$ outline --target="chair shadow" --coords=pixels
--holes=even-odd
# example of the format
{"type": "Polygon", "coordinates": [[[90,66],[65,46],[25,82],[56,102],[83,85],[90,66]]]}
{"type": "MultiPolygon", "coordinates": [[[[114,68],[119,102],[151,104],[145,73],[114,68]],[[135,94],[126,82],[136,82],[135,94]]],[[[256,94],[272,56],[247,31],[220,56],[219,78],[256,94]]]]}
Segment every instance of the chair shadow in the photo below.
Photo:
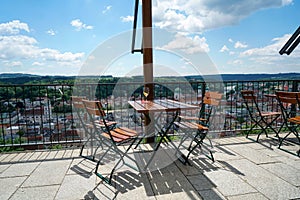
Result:
{"type": "MultiPolygon", "coordinates": [[[[216,199],[223,199],[212,189],[217,186],[208,178],[204,175],[203,170],[200,169],[197,175],[197,179],[199,179],[201,183],[197,186],[192,184],[199,184],[199,180],[197,183],[192,183],[191,180],[181,171],[191,166],[181,164],[183,163],[178,162],[178,164],[176,162],[165,168],[147,173],[152,191],[146,190],[148,196],[153,196],[157,197],[168,194],[174,194],[175,198],[177,193],[185,193],[187,199],[202,199],[202,197],[198,190],[205,191],[209,191],[212,196],[216,199]],[[177,165],[182,165],[179,169],[177,165]]],[[[215,168],[210,165],[205,168],[215,168]]]]}
{"type": "Polygon", "coordinates": [[[278,138],[270,137],[271,136],[264,138],[260,138],[258,142],[255,140],[250,139],[252,138],[248,138],[249,140],[253,140],[252,141],[257,143],[270,150],[274,150],[274,147],[277,148],[279,144],[278,138]]]}
{"type": "Polygon", "coordinates": [[[300,144],[296,136],[291,136],[293,137],[289,137],[285,139],[282,143],[281,147],[279,149],[283,151],[292,155],[294,155],[300,157],[300,144]]]}
{"type": "MultiPolygon", "coordinates": [[[[200,170],[208,172],[209,171],[215,171],[220,169],[220,166],[218,166],[215,164],[214,163],[219,163],[221,164],[222,168],[226,170],[234,173],[238,175],[243,175],[244,177],[244,174],[234,167],[225,161],[223,160],[218,160],[213,163],[213,162],[210,160],[202,156],[202,157],[197,158],[192,160],[192,165],[200,170]]],[[[222,152],[226,154],[234,156],[235,154],[224,148],[220,146],[216,146],[215,148],[217,148],[221,151],[218,152],[222,152]]]]}
{"type": "Polygon", "coordinates": [[[100,181],[93,190],[88,192],[85,196],[84,198],[87,199],[107,199],[112,200],[117,198],[119,194],[124,194],[128,192],[139,188],[142,187],[147,184],[147,180],[146,174],[140,174],[134,173],[130,171],[125,170],[114,175],[111,181],[111,185],[103,182],[105,181],[100,181]]]}
{"type": "Polygon", "coordinates": [[[124,171],[126,172],[117,173],[112,180],[112,185],[114,185],[117,191],[117,193],[125,193],[127,192],[143,186],[143,185],[147,184],[147,178],[146,174],[141,173],[141,174],[134,173],[129,171],[124,171]]]}
{"type": "Polygon", "coordinates": [[[77,174],[83,177],[88,179],[89,178],[92,176],[95,169],[95,165],[92,161],[85,159],[84,159],[79,162],[80,163],[74,164],[71,168],[70,166],[70,170],[71,170],[77,174]]]}
{"type": "MultiPolygon", "coordinates": [[[[253,138],[248,138],[248,139],[261,145],[270,150],[274,150],[274,147],[277,148],[286,152],[293,155],[300,155],[299,152],[300,151],[299,149],[297,151],[297,149],[300,145],[297,138],[292,136],[285,139],[282,143],[281,147],[279,148],[279,142],[278,138],[272,137],[268,136],[270,137],[262,138],[261,137],[257,143],[257,141],[252,139],[253,138]],[[287,147],[291,149],[291,147],[295,147],[295,152],[292,152],[291,150],[284,148],[287,147]]],[[[282,139],[281,137],[280,140],[282,139]]]]}
{"type": "MultiPolygon", "coordinates": [[[[105,164],[116,161],[117,159],[118,161],[119,156],[116,156],[116,153],[111,150],[112,151],[108,151],[105,156],[104,156],[100,162],[101,164],[105,164]]],[[[103,156],[104,152],[104,150],[100,151],[102,152],[96,154],[95,156],[96,162],[97,163],[99,159],[103,156]]]]}
{"type": "Polygon", "coordinates": [[[218,149],[222,152],[228,155],[235,156],[236,154],[224,148],[220,145],[216,145],[214,148],[218,149]]]}
{"type": "Polygon", "coordinates": [[[195,167],[202,171],[213,171],[218,169],[219,168],[212,163],[215,163],[211,160],[210,155],[210,154],[207,150],[203,150],[198,148],[191,153],[191,157],[189,160],[190,164],[195,167]]]}
{"type": "Polygon", "coordinates": [[[240,171],[236,168],[229,164],[228,162],[224,161],[217,161],[223,165],[225,170],[235,173],[235,174],[245,176],[245,174],[240,171]]]}
{"type": "MultiPolygon", "coordinates": [[[[141,192],[140,188],[144,187],[145,197],[156,197],[168,194],[174,194],[176,197],[176,193],[184,193],[190,199],[201,199],[200,194],[195,189],[195,188],[188,179],[186,175],[183,175],[182,168],[188,168],[192,166],[182,164],[180,161],[175,161],[168,166],[164,168],[153,171],[142,173],[133,172],[128,170],[123,171],[115,173],[112,179],[111,186],[107,184],[102,181],[95,187],[94,194],[87,194],[86,197],[93,197],[96,191],[98,193],[105,190],[99,189],[100,185],[108,189],[112,187],[115,189],[114,193],[111,189],[110,195],[107,193],[101,193],[101,197],[95,198],[96,199],[113,199],[118,198],[119,195],[121,199],[123,194],[130,192],[133,194],[132,191],[136,190],[140,193],[141,192]],[[178,165],[182,165],[179,168],[178,165]]],[[[195,161],[197,164],[196,170],[200,170],[198,174],[205,183],[203,191],[207,192],[208,189],[210,193],[209,196],[213,195],[215,198],[213,199],[223,199],[212,189],[216,187],[203,173],[204,170],[216,170],[217,168],[211,162],[206,162],[207,158],[200,158],[201,162],[199,161],[195,161]],[[200,166],[204,166],[206,168],[201,170],[200,166]]]]}
{"type": "Polygon", "coordinates": [[[88,193],[84,196],[84,200],[99,200],[99,198],[97,198],[97,197],[94,193],[93,191],[88,191],[88,193]]]}

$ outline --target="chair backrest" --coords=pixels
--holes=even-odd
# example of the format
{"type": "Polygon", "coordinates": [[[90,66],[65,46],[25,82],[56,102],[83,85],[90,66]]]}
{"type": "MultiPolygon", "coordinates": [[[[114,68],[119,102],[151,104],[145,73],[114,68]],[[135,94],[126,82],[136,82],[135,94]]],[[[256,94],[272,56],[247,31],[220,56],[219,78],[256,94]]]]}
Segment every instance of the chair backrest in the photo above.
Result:
{"type": "Polygon", "coordinates": [[[86,99],[86,97],[75,96],[71,96],[71,100],[74,108],[77,109],[84,109],[84,106],[82,100],[86,99]]]}
{"type": "Polygon", "coordinates": [[[249,114],[252,119],[253,116],[254,118],[257,113],[260,115],[261,115],[261,111],[258,105],[257,101],[257,97],[255,95],[253,90],[242,90],[241,93],[245,104],[249,114]]]}
{"type": "Polygon", "coordinates": [[[99,130],[105,131],[110,137],[113,142],[114,142],[114,140],[111,134],[111,129],[110,129],[107,121],[106,120],[106,114],[104,110],[100,101],[84,100],[82,100],[82,101],[87,112],[89,116],[91,123],[92,123],[95,130],[99,130]],[[97,127],[97,124],[101,124],[105,126],[104,127],[102,126],[101,125],[100,130],[98,125],[97,127]],[[100,121],[96,120],[96,117],[100,117],[100,121]]]}
{"type": "MultiPolygon", "coordinates": [[[[81,124],[81,128],[82,127],[87,131],[85,126],[86,120],[87,116],[86,118],[86,113],[83,114],[83,116],[82,116],[82,112],[80,111],[84,111],[85,108],[83,102],[82,102],[85,98],[86,97],[72,96],[71,97],[72,104],[73,108],[72,109],[76,111],[77,116],[81,124]]],[[[73,114],[75,114],[74,112],[73,114]]]]}
{"type": "Polygon", "coordinates": [[[208,104],[214,106],[218,106],[220,104],[220,100],[221,100],[223,95],[221,93],[217,92],[206,92],[204,98],[203,97],[203,102],[204,104],[208,104]]]}
{"type": "Polygon", "coordinates": [[[279,98],[280,102],[294,104],[298,104],[300,100],[300,92],[288,92],[280,91],[276,91],[276,96],[278,100],[279,98]]]}
{"type": "Polygon", "coordinates": [[[100,116],[98,117],[105,119],[103,118],[107,115],[106,114],[104,110],[100,101],[83,100],[82,101],[84,105],[86,110],[87,110],[88,114],[96,116],[100,116]]]}
{"type": "Polygon", "coordinates": [[[294,117],[299,114],[300,106],[300,92],[292,92],[276,91],[276,96],[280,106],[283,116],[285,120],[291,117],[294,117]]]}
{"type": "Polygon", "coordinates": [[[203,125],[209,126],[209,122],[211,117],[215,112],[216,110],[215,108],[219,105],[223,95],[222,94],[218,92],[213,92],[210,91],[206,92],[202,102],[201,107],[199,114],[199,123],[203,125]]]}

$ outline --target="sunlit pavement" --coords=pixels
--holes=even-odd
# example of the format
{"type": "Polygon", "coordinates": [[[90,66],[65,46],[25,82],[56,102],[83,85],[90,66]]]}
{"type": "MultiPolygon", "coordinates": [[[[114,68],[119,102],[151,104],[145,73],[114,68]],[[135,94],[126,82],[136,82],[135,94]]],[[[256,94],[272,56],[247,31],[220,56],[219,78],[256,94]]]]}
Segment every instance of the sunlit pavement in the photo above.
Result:
{"type": "MultiPolygon", "coordinates": [[[[278,142],[274,139],[262,137],[259,144],[243,137],[232,137],[214,140],[214,147],[215,163],[202,154],[191,156],[191,162],[192,166],[184,165],[177,159],[165,168],[145,173],[140,173],[123,166],[115,172],[111,186],[105,183],[94,174],[96,163],[79,157],[79,149],[7,153],[0,154],[0,178],[1,182],[0,195],[0,200],[11,199],[36,199],[40,200],[49,199],[67,200],[84,199],[165,199],[244,199],[293,199],[300,198],[300,158],[277,148],[278,142]]],[[[100,172],[108,173],[115,155],[110,155],[106,159],[106,164],[100,166],[100,172]]],[[[300,145],[287,144],[283,147],[293,152],[298,150],[300,145]]]]}

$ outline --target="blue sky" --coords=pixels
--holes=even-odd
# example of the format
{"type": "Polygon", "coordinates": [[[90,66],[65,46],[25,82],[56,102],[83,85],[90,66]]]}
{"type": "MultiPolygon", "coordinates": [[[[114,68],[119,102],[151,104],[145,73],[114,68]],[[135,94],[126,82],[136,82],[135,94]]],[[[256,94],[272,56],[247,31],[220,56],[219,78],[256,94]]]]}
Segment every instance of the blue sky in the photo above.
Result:
{"type": "MultiPolygon", "coordinates": [[[[161,44],[169,53],[178,50],[190,55],[205,52],[214,64],[218,73],[267,73],[300,72],[300,46],[290,55],[279,55],[278,51],[299,26],[300,12],[300,2],[295,0],[258,0],[254,1],[244,0],[232,0],[228,1],[218,0],[153,0],[153,24],[156,29],[166,30],[172,33],[167,44],[161,44]]],[[[101,48],[101,44],[127,32],[132,30],[134,0],[44,0],[40,1],[32,0],[11,0],[2,2],[0,9],[0,73],[26,73],[46,75],[78,75],[84,64],[97,48],[101,48]]],[[[122,76],[131,72],[133,66],[142,65],[141,55],[118,56],[110,65],[113,70],[106,70],[106,74],[110,73],[116,76],[122,76]]],[[[154,54],[154,63],[175,67],[181,75],[194,74],[185,63],[176,61],[172,57],[160,52],[154,54]]],[[[131,37],[123,39],[130,43],[131,37]]]]}

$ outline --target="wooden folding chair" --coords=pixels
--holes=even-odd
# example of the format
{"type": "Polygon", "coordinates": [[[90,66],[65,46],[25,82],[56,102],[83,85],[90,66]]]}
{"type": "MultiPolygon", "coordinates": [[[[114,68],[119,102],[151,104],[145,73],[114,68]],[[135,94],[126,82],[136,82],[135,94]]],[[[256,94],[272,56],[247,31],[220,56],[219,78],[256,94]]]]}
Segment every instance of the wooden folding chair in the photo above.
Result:
{"type": "MultiPolygon", "coordinates": [[[[88,119],[89,118],[82,100],[86,100],[86,97],[75,96],[71,96],[72,105],[75,112],[79,120],[80,124],[84,131],[87,138],[83,144],[82,145],[80,153],[80,156],[89,160],[94,161],[95,161],[95,155],[100,146],[101,148],[102,146],[101,141],[101,137],[100,139],[95,132],[94,126],[93,126],[92,122],[96,123],[98,127],[103,128],[104,126],[102,120],[88,119]],[[91,145],[91,151],[90,155],[83,155],[84,148],[85,148],[88,143],[92,144],[91,145]],[[94,144],[96,147],[96,149],[94,149],[94,144]]],[[[106,121],[108,125],[112,130],[116,125],[117,123],[114,121],[110,121],[106,120],[106,121]]]]}
{"type": "MultiPolygon", "coordinates": [[[[300,92],[288,92],[276,91],[276,96],[279,103],[281,109],[284,122],[289,132],[280,140],[279,149],[285,140],[287,140],[288,137],[291,133],[295,135],[298,141],[296,144],[300,145],[300,131],[299,133],[300,125],[300,92]]],[[[300,156],[300,149],[295,153],[299,156],[300,156]]]]}
{"type": "Polygon", "coordinates": [[[182,140],[180,145],[189,138],[193,138],[192,139],[187,149],[188,153],[184,160],[185,160],[184,164],[187,164],[189,156],[190,156],[198,146],[200,149],[204,148],[209,151],[209,155],[205,155],[213,161],[214,161],[213,154],[211,150],[213,147],[212,143],[209,138],[207,138],[209,142],[210,148],[207,147],[207,145],[203,145],[210,126],[210,122],[211,116],[213,116],[216,110],[215,108],[219,105],[222,98],[222,94],[218,92],[206,92],[201,104],[201,106],[198,117],[185,116],[179,115],[179,121],[175,123],[179,128],[186,130],[186,133],[182,140]]]}
{"type": "Polygon", "coordinates": [[[268,138],[268,136],[267,129],[271,129],[276,135],[279,139],[278,132],[272,126],[272,125],[278,118],[281,114],[280,112],[265,111],[261,110],[258,104],[257,99],[257,98],[252,90],[242,90],[241,93],[245,104],[249,114],[251,121],[255,124],[253,125],[252,125],[250,129],[247,133],[246,138],[248,138],[250,133],[254,128],[258,126],[261,130],[258,134],[256,141],[258,142],[259,138],[262,133],[265,133],[268,138]]]}
{"type": "MultiPolygon", "coordinates": [[[[107,121],[105,120],[106,114],[104,110],[100,101],[93,101],[83,100],[83,104],[84,104],[88,114],[89,114],[90,118],[94,118],[95,116],[99,116],[104,126],[98,124],[93,122],[94,129],[96,130],[98,135],[102,138],[102,144],[109,148],[106,151],[101,157],[97,163],[95,174],[107,183],[111,184],[111,180],[114,172],[119,164],[123,161],[123,165],[124,164],[132,168],[136,169],[135,167],[126,163],[124,159],[126,157],[132,161],[136,164],[135,160],[127,154],[130,149],[137,139],[139,134],[134,130],[124,127],[120,127],[116,126],[113,130],[109,125],[107,121]],[[120,158],[114,166],[108,178],[104,176],[98,171],[102,160],[106,155],[111,150],[120,156],[120,158]],[[120,147],[128,144],[125,149],[120,147]]],[[[135,166],[139,167],[138,165],[135,166]]]]}
{"type": "Polygon", "coordinates": [[[91,154],[89,155],[83,155],[83,151],[87,143],[94,139],[92,136],[91,130],[87,121],[84,116],[86,114],[85,112],[85,108],[82,101],[86,97],[72,96],[71,95],[71,99],[73,108],[74,114],[76,113],[80,123],[80,127],[83,128],[84,134],[88,136],[88,138],[82,145],[80,152],[80,156],[89,160],[94,161],[95,161],[95,156],[93,152],[93,146],[91,149],[91,154]]]}

